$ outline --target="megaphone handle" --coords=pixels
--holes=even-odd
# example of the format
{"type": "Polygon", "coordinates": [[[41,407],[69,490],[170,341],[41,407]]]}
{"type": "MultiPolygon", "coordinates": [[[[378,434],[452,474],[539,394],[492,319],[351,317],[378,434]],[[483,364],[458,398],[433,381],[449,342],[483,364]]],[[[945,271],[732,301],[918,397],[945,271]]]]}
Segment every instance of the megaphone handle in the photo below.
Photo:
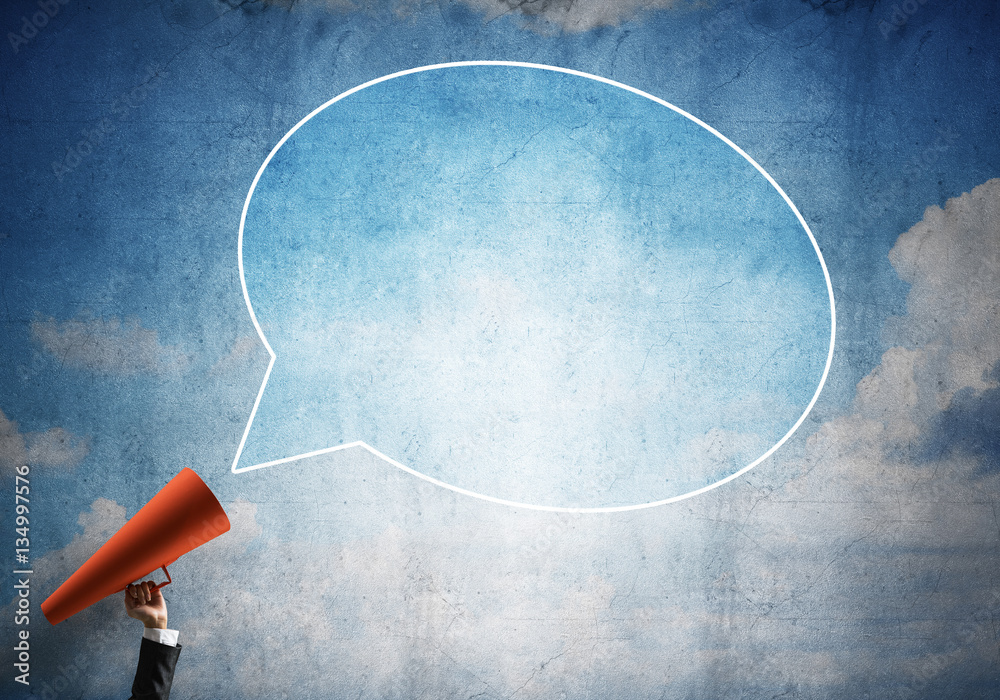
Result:
{"type": "MultiPolygon", "coordinates": [[[[159,584],[155,584],[150,588],[150,592],[158,590],[163,587],[173,582],[167,570],[166,565],[160,567],[164,573],[167,577],[167,581],[159,584]]],[[[119,590],[119,592],[126,590],[127,586],[119,590]]]]}
{"type": "Polygon", "coordinates": [[[156,584],[149,590],[154,591],[161,589],[166,586],[172,582],[171,578],[165,564],[161,568],[167,578],[166,582],[156,584]]]}

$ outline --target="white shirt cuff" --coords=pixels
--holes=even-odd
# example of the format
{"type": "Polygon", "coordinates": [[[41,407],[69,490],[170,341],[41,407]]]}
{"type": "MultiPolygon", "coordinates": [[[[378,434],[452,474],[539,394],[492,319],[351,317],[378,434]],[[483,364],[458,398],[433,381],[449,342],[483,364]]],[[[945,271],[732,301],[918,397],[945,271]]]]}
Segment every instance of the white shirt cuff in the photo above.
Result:
{"type": "Polygon", "coordinates": [[[169,646],[177,646],[177,642],[179,634],[179,630],[152,628],[144,628],[143,637],[148,640],[169,646]]]}

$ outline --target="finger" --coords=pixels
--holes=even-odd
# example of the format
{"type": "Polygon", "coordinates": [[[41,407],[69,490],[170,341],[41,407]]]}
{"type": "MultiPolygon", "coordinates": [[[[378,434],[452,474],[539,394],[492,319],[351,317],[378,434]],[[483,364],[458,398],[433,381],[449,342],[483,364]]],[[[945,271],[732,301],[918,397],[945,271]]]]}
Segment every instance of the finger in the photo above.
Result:
{"type": "Polygon", "coordinates": [[[150,582],[146,581],[141,583],[142,600],[143,604],[148,603],[151,599],[151,594],[149,588],[150,582]]]}

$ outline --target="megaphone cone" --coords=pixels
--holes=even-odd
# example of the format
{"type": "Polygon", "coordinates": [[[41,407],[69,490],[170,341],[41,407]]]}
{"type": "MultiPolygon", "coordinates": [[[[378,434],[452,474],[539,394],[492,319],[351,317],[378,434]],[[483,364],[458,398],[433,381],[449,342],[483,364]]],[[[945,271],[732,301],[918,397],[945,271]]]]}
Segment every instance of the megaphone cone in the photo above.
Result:
{"type": "Polygon", "coordinates": [[[57,624],[107,596],[121,591],[130,583],[168,565],[191,550],[228,531],[231,525],[219,501],[192,469],[185,468],[165,486],[41,605],[43,613],[50,623],[57,624]]]}

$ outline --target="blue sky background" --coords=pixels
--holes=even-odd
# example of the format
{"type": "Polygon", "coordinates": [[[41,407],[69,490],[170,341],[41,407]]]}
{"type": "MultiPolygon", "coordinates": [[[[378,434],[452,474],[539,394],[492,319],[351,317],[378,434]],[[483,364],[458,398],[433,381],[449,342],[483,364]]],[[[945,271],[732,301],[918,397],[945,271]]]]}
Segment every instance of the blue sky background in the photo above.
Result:
{"type": "MultiPolygon", "coordinates": [[[[0,49],[4,191],[0,203],[0,457],[11,489],[13,464],[32,465],[32,549],[36,605],[182,466],[193,466],[227,505],[234,531],[178,561],[167,598],[184,647],[175,687],[176,697],[686,697],[995,697],[997,682],[997,423],[998,171],[998,23],[994,3],[623,2],[449,3],[246,2],[68,3],[30,37],[0,49]],[[827,260],[838,303],[838,343],[827,389],[794,439],[750,474],[698,498],[640,513],[584,516],[517,511],[431,487],[361,451],[346,451],[291,466],[232,475],[229,468],[268,361],[243,303],[236,264],[237,226],[247,190],[265,156],[290,128],[319,104],[365,81],[420,65],[474,59],[529,61],[580,70],[631,85],[691,112],[737,143],[770,173],[802,211],[827,260]]],[[[67,659],[88,671],[62,689],[63,697],[127,697],[139,633],[111,599],[53,629],[37,611],[32,623],[34,692],[68,674],[67,659]]],[[[0,10],[0,30],[17,34],[39,5],[14,1],[0,10]]]]}

